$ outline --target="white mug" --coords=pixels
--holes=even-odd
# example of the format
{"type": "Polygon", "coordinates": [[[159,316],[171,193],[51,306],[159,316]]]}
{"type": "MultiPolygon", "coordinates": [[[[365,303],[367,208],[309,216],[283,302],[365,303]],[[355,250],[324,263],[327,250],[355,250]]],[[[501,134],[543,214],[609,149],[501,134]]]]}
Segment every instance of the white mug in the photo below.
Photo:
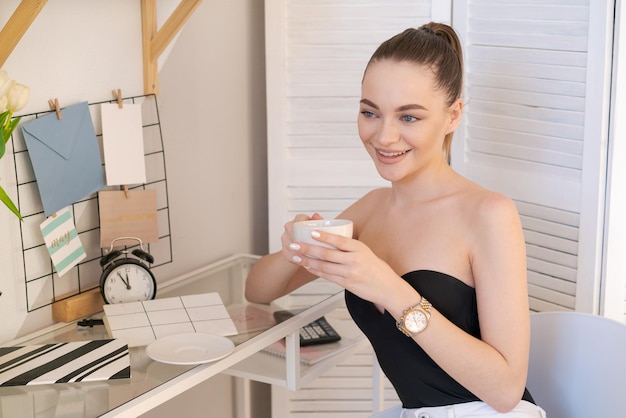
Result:
{"type": "Polygon", "coordinates": [[[324,219],[320,220],[311,220],[295,222],[293,228],[295,241],[315,245],[322,246],[333,249],[336,247],[315,240],[311,235],[311,232],[316,231],[322,231],[347,237],[352,238],[353,234],[353,224],[351,220],[335,219],[324,219]]]}

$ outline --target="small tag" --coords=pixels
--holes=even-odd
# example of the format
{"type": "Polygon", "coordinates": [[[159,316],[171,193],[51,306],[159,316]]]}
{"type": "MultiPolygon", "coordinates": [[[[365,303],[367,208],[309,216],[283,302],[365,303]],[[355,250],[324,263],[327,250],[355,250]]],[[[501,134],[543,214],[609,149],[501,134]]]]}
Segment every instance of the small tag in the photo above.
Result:
{"type": "Polygon", "coordinates": [[[59,276],[63,276],[68,271],[86,257],[86,254],[77,233],[71,212],[68,206],[47,218],[40,226],[44,240],[52,261],[59,276]]]}

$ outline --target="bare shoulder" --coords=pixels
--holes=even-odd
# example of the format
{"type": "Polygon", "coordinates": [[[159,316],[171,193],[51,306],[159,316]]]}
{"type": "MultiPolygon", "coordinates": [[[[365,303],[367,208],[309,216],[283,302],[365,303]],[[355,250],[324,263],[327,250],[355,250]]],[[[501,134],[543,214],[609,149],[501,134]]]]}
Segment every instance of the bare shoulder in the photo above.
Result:
{"type": "Polygon", "coordinates": [[[480,236],[487,240],[500,240],[503,236],[507,236],[511,238],[520,236],[521,230],[521,223],[518,211],[514,202],[511,198],[501,193],[495,192],[476,185],[470,188],[468,192],[464,195],[462,205],[464,208],[466,224],[472,236],[480,236]]]}
{"type": "Polygon", "coordinates": [[[341,213],[338,217],[340,218],[353,220],[354,226],[354,233],[355,237],[359,237],[359,231],[362,227],[372,215],[377,208],[381,207],[382,203],[386,201],[389,197],[391,192],[391,188],[379,188],[370,191],[356,201],[341,213]]]}
{"type": "Polygon", "coordinates": [[[357,203],[360,202],[363,204],[376,204],[382,200],[388,198],[391,192],[391,188],[384,187],[386,188],[380,188],[374,189],[365,194],[357,203]]]}
{"type": "Polygon", "coordinates": [[[477,211],[477,215],[482,215],[488,218],[495,216],[508,216],[517,214],[517,210],[515,204],[511,198],[503,194],[489,190],[483,189],[484,190],[474,195],[474,203],[473,207],[477,211]]]}
{"type": "Polygon", "coordinates": [[[486,190],[477,197],[476,207],[477,213],[477,219],[483,222],[487,222],[494,221],[498,223],[503,222],[517,221],[519,217],[516,206],[512,199],[503,194],[486,190]]]}
{"type": "Polygon", "coordinates": [[[356,201],[345,210],[342,214],[344,216],[356,216],[361,213],[368,212],[385,200],[389,197],[391,189],[389,188],[379,188],[370,191],[356,201]]]}
{"type": "Polygon", "coordinates": [[[462,199],[462,205],[475,221],[484,222],[488,222],[491,220],[503,220],[510,217],[517,218],[518,214],[515,204],[511,198],[501,193],[490,190],[472,182],[468,181],[465,193],[461,193],[462,199]]]}

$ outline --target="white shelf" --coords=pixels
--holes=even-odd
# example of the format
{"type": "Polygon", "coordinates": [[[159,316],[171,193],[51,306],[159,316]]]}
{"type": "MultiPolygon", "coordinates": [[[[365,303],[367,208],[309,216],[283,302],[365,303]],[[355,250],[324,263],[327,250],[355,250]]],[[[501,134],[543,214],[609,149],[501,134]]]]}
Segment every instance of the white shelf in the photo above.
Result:
{"type": "Polygon", "coordinates": [[[223,373],[237,377],[245,378],[270,384],[285,387],[292,390],[297,390],[351,356],[357,351],[368,344],[367,340],[355,324],[349,319],[336,319],[331,313],[325,317],[342,337],[343,341],[358,341],[348,349],[337,349],[338,353],[313,365],[300,364],[299,371],[299,376],[289,376],[289,373],[297,372],[295,367],[289,367],[287,359],[262,352],[257,353],[227,369],[223,373]],[[295,382],[295,387],[290,387],[291,381],[295,382]]]}

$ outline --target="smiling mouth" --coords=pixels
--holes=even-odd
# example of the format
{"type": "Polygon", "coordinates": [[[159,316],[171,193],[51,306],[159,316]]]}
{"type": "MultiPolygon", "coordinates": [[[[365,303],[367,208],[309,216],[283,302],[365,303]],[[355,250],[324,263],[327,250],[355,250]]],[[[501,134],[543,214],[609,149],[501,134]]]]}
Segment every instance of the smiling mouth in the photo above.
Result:
{"type": "Polygon", "coordinates": [[[409,152],[409,150],[400,151],[396,152],[386,152],[379,150],[377,150],[377,153],[384,157],[389,158],[391,158],[401,156],[409,152]]]}

